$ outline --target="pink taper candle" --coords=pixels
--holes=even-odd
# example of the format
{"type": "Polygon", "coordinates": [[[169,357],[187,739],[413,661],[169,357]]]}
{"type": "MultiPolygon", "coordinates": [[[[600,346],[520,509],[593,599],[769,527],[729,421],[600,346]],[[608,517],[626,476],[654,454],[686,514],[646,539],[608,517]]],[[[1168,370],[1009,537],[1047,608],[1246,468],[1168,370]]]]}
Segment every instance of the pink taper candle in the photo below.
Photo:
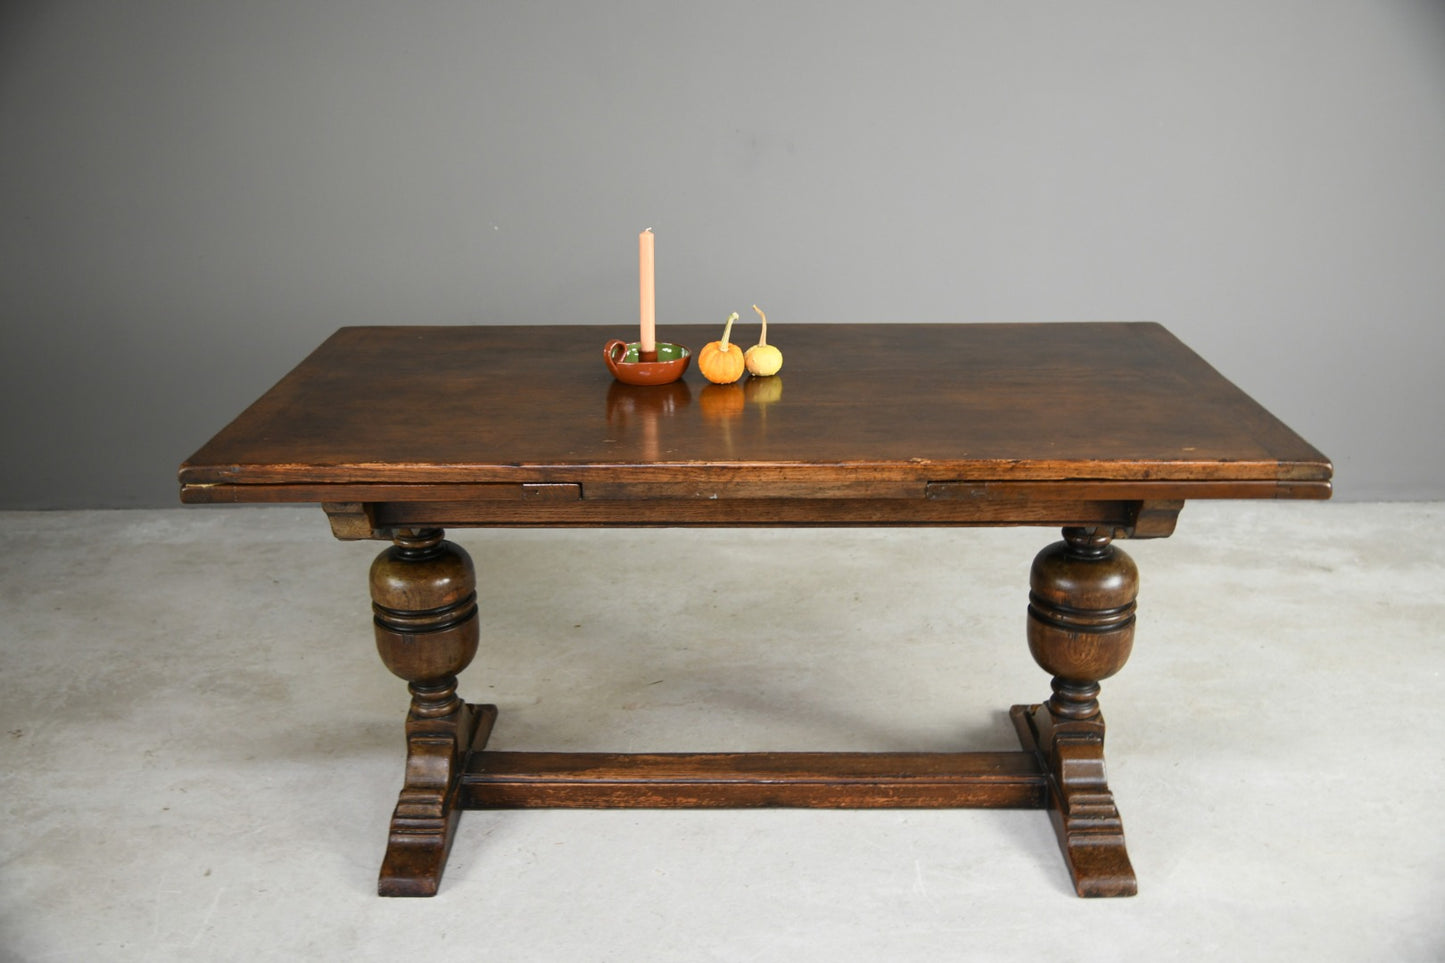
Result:
{"type": "Polygon", "coordinates": [[[644,353],[656,353],[655,328],[654,234],[650,228],[639,234],[640,315],[640,351],[644,353]]]}

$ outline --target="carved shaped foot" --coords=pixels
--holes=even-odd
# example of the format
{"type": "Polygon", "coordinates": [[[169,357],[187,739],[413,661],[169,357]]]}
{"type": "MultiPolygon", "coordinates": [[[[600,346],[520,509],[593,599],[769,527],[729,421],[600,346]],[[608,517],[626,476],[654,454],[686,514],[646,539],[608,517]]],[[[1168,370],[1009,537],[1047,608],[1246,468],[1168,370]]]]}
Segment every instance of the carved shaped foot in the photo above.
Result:
{"type": "Polygon", "coordinates": [[[496,716],[496,707],[465,704],[450,715],[435,719],[408,715],[406,778],[391,820],[388,842],[379,877],[378,891],[381,896],[435,896],[455,834],[461,810],[458,805],[459,777],[470,749],[485,745],[496,716]]]}
{"type": "Polygon", "coordinates": [[[1130,896],[1137,894],[1137,880],[1126,850],[1121,818],[1107,783],[1103,751],[1104,731],[1102,716],[1091,722],[1056,722],[1047,706],[1014,706],[1010,713],[1025,749],[1036,752],[1049,778],[1049,812],[1076,891],[1080,897],[1130,896]]]}

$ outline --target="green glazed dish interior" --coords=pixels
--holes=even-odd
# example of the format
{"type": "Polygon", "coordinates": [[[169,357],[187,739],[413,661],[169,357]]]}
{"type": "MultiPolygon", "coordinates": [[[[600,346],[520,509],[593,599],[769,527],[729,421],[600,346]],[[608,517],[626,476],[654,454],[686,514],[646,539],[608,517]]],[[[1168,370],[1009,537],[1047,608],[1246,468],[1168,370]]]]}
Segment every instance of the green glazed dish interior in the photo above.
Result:
{"type": "MultiPolygon", "coordinates": [[[[686,347],[673,343],[659,342],[655,345],[657,349],[657,362],[675,361],[687,357],[689,353],[686,347]]],[[[640,342],[628,343],[619,363],[637,363],[639,359],[640,347],[640,342]]]]}

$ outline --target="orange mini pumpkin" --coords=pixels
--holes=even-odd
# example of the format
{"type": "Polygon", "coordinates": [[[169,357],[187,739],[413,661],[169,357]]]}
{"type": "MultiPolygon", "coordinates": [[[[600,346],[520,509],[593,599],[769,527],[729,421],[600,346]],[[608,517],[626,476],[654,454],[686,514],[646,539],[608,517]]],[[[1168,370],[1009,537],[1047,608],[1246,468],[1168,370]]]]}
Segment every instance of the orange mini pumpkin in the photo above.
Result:
{"type": "Polygon", "coordinates": [[[728,342],[732,325],[739,315],[735,312],[729,317],[721,340],[706,344],[699,352],[697,358],[698,370],[710,381],[717,384],[730,384],[736,382],[742,375],[745,369],[744,351],[739,347],[728,342]]]}

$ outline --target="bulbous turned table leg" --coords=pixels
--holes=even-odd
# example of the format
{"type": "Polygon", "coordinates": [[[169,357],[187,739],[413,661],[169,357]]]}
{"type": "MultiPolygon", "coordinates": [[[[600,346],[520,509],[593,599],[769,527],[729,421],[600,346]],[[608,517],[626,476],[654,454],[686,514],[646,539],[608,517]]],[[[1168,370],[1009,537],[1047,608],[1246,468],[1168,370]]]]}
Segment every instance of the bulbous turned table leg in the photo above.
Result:
{"type": "Polygon", "coordinates": [[[388,669],[409,683],[412,700],[406,721],[407,755],[405,779],[392,819],[378,889],[382,896],[428,896],[436,894],[460,813],[457,797],[460,773],[485,714],[480,707],[465,704],[457,694],[457,676],[473,659],[479,642],[474,568],[465,550],[444,539],[441,529],[397,530],[393,545],[379,555],[371,567],[370,582],[377,650],[388,669]]]}
{"type": "Polygon", "coordinates": [[[1063,540],[1044,549],[1033,562],[1027,624],[1029,647],[1036,662],[1052,675],[1053,696],[1043,705],[1014,707],[1011,714],[1024,746],[1037,752],[1049,777],[1050,813],[1079,896],[1123,896],[1137,893],[1137,882],[1126,851],[1121,820],[1106,780],[1104,753],[1105,723],[1098,704],[1099,681],[1117,673],[1126,662],[1132,648],[1138,580],[1137,569],[1127,554],[1111,544],[1112,533],[1107,529],[1065,528],[1063,540]]]}

